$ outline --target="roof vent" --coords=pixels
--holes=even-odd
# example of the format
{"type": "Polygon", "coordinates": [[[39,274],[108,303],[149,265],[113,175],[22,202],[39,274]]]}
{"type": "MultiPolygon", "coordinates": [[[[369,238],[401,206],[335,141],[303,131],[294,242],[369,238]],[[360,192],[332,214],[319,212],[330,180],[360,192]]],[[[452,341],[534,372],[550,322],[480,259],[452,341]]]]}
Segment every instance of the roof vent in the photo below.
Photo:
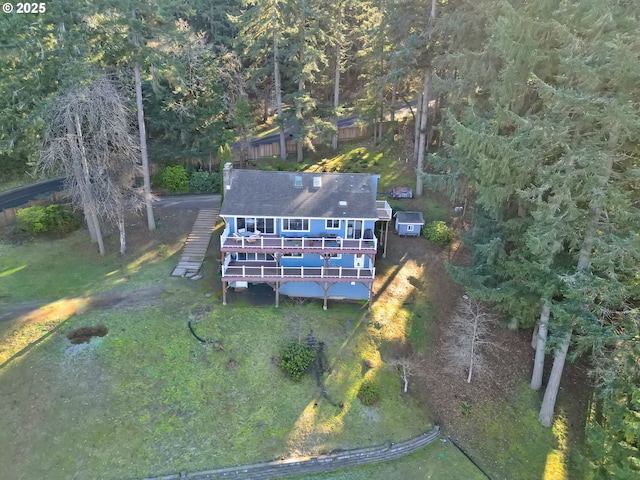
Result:
{"type": "Polygon", "coordinates": [[[302,187],[302,176],[296,175],[294,179],[294,186],[298,188],[302,187]]]}
{"type": "Polygon", "coordinates": [[[339,205],[342,206],[347,206],[347,201],[339,201],[339,205]]]}

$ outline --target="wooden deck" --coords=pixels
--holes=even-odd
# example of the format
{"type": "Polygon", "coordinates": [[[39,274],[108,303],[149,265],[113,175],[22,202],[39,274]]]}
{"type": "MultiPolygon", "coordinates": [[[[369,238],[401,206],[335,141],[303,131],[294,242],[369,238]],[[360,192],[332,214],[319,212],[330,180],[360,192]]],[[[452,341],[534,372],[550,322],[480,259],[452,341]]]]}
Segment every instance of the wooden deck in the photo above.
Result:
{"type": "Polygon", "coordinates": [[[272,253],[276,252],[289,253],[298,252],[296,253],[340,254],[344,253],[371,254],[377,253],[377,239],[311,238],[290,238],[273,235],[262,235],[258,238],[244,237],[236,238],[224,235],[221,239],[221,252],[241,252],[272,253]]]}
{"type": "Polygon", "coordinates": [[[311,267],[277,266],[271,263],[262,264],[234,262],[227,266],[223,266],[222,273],[222,280],[227,282],[244,281],[254,282],[277,281],[297,281],[301,282],[316,281],[347,282],[355,281],[366,283],[372,283],[375,277],[375,268],[365,268],[327,267],[311,267]]]}
{"type": "Polygon", "coordinates": [[[200,210],[197,217],[191,232],[186,241],[182,251],[180,259],[177,266],[171,275],[179,277],[185,277],[193,279],[197,279],[201,278],[200,273],[211,238],[214,229],[219,217],[219,207],[212,209],[204,209],[200,210]]]}

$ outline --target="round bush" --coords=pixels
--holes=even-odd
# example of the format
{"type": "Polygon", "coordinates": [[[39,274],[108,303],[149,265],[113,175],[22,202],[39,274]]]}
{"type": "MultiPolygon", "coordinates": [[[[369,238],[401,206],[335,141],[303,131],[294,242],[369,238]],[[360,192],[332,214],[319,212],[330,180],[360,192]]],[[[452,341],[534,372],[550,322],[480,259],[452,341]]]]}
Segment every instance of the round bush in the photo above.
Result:
{"type": "Polygon", "coordinates": [[[379,392],[377,388],[373,383],[369,381],[362,382],[362,384],[358,392],[358,397],[362,404],[366,406],[370,406],[375,404],[379,398],[379,392]]]}
{"type": "Polygon", "coordinates": [[[172,192],[185,192],[189,190],[189,176],[184,166],[182,165],[167,165],[162,174],[162,185],[168,190],[172,192]]]}
{"type": "Polygon", "coordinates": [[[443,221],[435,221],[426,225],[423,230],[423,236],[428,240],[438,245],[443,246],[447,244],[452,240],[454,236],[454,232],[453,228],[449,226],[443,221]]]}
{"type": "Polygon", "coordinates": [[[315,358],[315,350],[307,345],[291,342],[284,348],[280,355],[280,365],[282,369],[290,375],[293,380],[298,381],[300,380],[307,370],[310,364],[315,358]]]}
{"type": "Polygon", "coordinates": [[[16,214],[17,225],[19,230],[30,233],[46,233],[61,234],[68,233],[78,228],[81,224],[80,219],[70,210],[58,204],[53,204],[46,207],[40,206],[33,206],[20,209],[16,214]]]}

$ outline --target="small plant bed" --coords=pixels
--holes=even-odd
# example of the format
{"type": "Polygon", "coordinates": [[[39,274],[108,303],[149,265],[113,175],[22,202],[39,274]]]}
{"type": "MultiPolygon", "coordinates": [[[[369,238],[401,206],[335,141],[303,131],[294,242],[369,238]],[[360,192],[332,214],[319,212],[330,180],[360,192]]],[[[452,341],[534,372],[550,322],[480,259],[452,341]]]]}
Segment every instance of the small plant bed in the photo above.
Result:
{"type": "Polygon", "coordinates": [[[95,326],[88,326],[82,327],[72,330],[66,334],[67,339],[73,344],[78,344],[90,342],[93,337],[103,337],[107,335],[108,331],[107,327],[103,324],[99,324],[95,326]]]}

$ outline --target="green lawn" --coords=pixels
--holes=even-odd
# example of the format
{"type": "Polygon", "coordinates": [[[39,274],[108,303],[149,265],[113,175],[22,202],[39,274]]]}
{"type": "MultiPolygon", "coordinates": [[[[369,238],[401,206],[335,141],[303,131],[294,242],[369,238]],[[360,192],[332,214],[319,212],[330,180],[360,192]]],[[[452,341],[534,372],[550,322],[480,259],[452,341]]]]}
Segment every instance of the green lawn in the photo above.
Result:
{"type": "Polygon", "coordinates": [[[575,412],[567,412],[567,392],[562,392],[558,401],[554,423],[551,429],[542,427],[537,418],[542,393],[531,390],[527,384],[523,382],[503,400],[490,402],[483,405],[472,405],[464,422],[467,430],[483,433],[468,442],[464,449],[475,459],[482,459],[481,464],[494,480],[516,478],[524,480],[556,480],[589,478],[589,470],[583,457],[584,449],[582,442],[584,425],[574,424],[568,418],[575,418],[575,412]]]}
{"type": "Polygon", "coordinates": [[[226,307],[181,295],[177,298],[165,298],[146,308],[95,311],[71,317],[56,334],[4,368],[0,374],[0,391],[6,392],[0,410],[0,458],[8,478],[83,478],[82,470],[91,472],[86,478],[126,478],[234,465],[287,456],[372,445],[416,435],[432,428],[427,414],[414,398],[400,396],[400,382],[397,373],[383,364],[367,371],[363,359],[373,349],[367,326],[360,322],[357,307],[336,308],[325,312],[316,305],[283,307],[226,307]],[[312,329],[316,338],[326,342],[326,352],[331,371],[324,379],[331,401],[345,405],[341,409],[324,399],[312,376],[297,384],[288,379],[272,361],[285,340],[304,336],[312,329]],[[72,347],[63,335],[72,328],[100,323],[106,324],[110,334],[85,346],[72,347]],[[363,379],[372,379],[381,389],[381,401],[374,407],[363,407],[355,395],[363,379]],[[214,307],[193,325],[200,337],[222,341],[224,352],[199,343],[188,330],[187,320],[196,307],[214,307]]]}

